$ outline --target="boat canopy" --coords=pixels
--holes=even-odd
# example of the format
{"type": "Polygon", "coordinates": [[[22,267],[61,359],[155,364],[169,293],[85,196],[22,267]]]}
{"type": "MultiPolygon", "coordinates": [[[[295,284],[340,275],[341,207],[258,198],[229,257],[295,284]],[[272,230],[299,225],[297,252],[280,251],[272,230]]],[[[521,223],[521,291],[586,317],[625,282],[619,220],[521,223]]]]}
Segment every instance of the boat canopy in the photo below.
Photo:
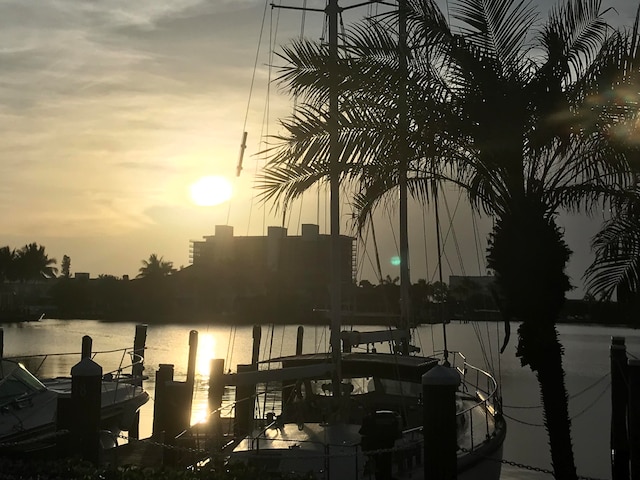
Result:
{"type": "Polygon", "coordinates": [[[0,361],[0,405],[3,405],[16,399],[46,390],[46,387],[20,363],[4,359],[0,361]]]}
{"type": "MultiPolygon", "coordinates": [[[[411,381],[420,383],[422,375],[439,363],[436,357],[422,357],[407,355],[396,355],[388,353],[366,353],[354,352],[352,353],[343,353],[341,362],[342,376],[351,378],[356,377],[368,377],[373,375],[379,378],[385,378],[403,381],[411,381]]],[[[329,354],[318,353],[320,354],[305,354],[273,358],[259,363],[264,364],[281,363],[284,368],[290,369],[296,367],[308,368],[314,365],[323,364],[330,364],[329,354]]],[[[313,378],[310,374],[307,378],[313,378]]]]}

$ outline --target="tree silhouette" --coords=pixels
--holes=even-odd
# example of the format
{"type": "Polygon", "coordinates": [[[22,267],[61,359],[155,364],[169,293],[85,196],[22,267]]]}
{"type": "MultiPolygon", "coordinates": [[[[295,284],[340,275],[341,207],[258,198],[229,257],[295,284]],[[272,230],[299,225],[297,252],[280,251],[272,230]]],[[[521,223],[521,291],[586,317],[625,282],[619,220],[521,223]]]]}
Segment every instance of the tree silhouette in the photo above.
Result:
{"type": "Polygon", "coordinates": [[[149,260],[142,260],[143,266],[139,268],[139,273],[136,278],[163,278],[172,275],[176,271],[173,267],[173,263],[169,261],[164,261],[164,258],[154,253],[150,255],[149,260]]]}
{"type": "Polygon", "coordinates": [[[65,255],[64,254],[61,264],[61,273],[63,277],[68,278],[70,277],[70,271],[71,261],[69,256],[65,255]]]}
{"type": "Polygon", "coordinates": [[[49,258],[45,251],[45,247],[34,242],[26,245],[16,252],[15,262],[17,278],[22,281],[29,281],[40,280],[44,278],[54,278],[59,270],[54,266],[58,261],[54,258],[49,258]]]}
{"type": "Polygon", "coordinates": [[[10,280],[17,280],[16,263],[16,254],[15,249],[11,249],[8,245],[0,248],[0,281],[10,280]]]}

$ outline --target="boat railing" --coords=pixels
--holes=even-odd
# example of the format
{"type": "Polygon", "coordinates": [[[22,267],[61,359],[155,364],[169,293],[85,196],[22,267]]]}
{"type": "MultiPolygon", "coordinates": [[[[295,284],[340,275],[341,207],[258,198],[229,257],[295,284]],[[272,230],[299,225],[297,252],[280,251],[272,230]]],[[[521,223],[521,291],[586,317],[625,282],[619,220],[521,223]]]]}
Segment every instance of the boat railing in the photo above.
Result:
{"type": "MultiPolygon", "coordinates": [[[[134,377],[134,367],[144,363],[144,356],[137,353],[132,346],[127,348],[97,351],[92,352],[91,359],[102,365],[98,360],[106,359],[106,357],[118,354],[117,367],[103,373],[103,378],[120,383],[131,383],[138,382],[145,379],[145,376],[134,377]]],[[[27,364],[31,373],[40,378],[40,374],[47,359],[54,357],[74,357],[78,359],[82,356],[82,352],[63,352],[61,353],[52,353],[28,355],[23,355],[11,357],[3,357],[9,360],[20,361],[27,364]]],[[[105,360],[105,364],[113,365],[117,361],[113,358],[109,360],[105,360]]]]}
{"type": "Polygon", "coordinates": [[[460,375],[462,391],[468,395],[467,400],[457,411],[459,422],[468,422],[470,444],[463,447],[471,451],[478,448],[491,438],[495,432],[494,418],[499,413],[500,407],[498,383],[492,374],[469,363],[462,352],[449,352],[451,360],[451,367],[456,369],[460,375]],[[478,426],[480,416],[482,424],[478,426]]]}

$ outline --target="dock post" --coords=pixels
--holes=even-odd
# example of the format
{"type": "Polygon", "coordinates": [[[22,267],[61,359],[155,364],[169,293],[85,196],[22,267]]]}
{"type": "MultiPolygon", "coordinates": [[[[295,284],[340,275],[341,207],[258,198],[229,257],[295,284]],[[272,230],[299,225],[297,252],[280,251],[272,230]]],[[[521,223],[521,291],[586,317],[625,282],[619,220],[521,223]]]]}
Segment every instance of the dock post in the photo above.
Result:
{"type": "Polygon", "coordinates": [[[221,459],[220,452],[221,454],[222,438],[223,435],[221,421],[221,414],[222,398],[224,391],[224,359],[212,359],[210,363],[210,373],[208,387],[208,405],[209,415],[208,419],[209,433],[212,439],[210,450],[213,454],[214,465],[218,465],[221,459]]]}
{"type": "Polygon", "coordinates": [[[628,373],[625,337],[612,337],[610,349],[611,375],[611,458],[612,480],[629,480],[629,450],[627,426],[627,404],[629,395],[627,385],[628,373]]]}
{"type": "Polygon", "coordinates": [[[86,358],[90,358],[92,354],[92,339],[90,336],[86,335],[82,337],[82,342],[81,357],[82,359],[86,358]]]}
{"type": "Polygon", "coordinates": [[[3,352],[4,350],[4,332],[3,328],[0,327],[0,359],[2,359],[4,354],[3,352]]]}
{"type": "Polygon", "coordinates": [[[424,444],[423,449],[424,465],[424,477],[433,480],[448,480],[457,478],[457,442],[456,409],[456,391],[461,382],[459,373],[454,368],[437,365],[422,375],[423,399],[424,444]]]}
{"type": "Polygon", "coordinates": [[[304,326],[298,326],[297,330],[296,347],[296,355],[301,355],[303,351],[304,326]]]}
{"type": "Polygon", "coordinates": [[[156,380],[154,398],[154,411],[152,433],[153,439],[159,439],[163,432],[168,429],[168,422],[172,413],[170,410],[166,396],[168,382],[173,382],[174,372],[174,364],[160,364],[159,368],[156,372],[156,380]]]}
{"type": "MultiPolygon", "coordinates": [[[[74,449],[83,459],[91,462],[96,465],[99,463],[100,445],[99,436],[101,409],[101,397],[102,367],[85,355],[71,370],[72,383],[71,406],[73,413],[71,420],[71,434],[76,448],[74,449]]],[[[91,337],[83,337],[83,347],[86,339],[91,337]]]]}
{"type": "Polygon", "coordinates": [[[193,396],[195,381],[196,365],[198,346],[198,331],[194,330],[191,330],[189,336],[189,352],[187,373],[186,382],[184,386],[186,389],[185,407],[187,411],[186,413],[186,428],[189,428],[191,421],[191,416],[193,400],[193,396]]]}
{"type": "MultiPolygon", "coordinates": [[[[147,332],[147,324],[138,324],[135,328],[134,344],[133,351],[133,364],[132,368],[133,386],[142,388],[143,384],[144,360],[147,332]]],[[[133,422],[129,430],[129,437],[133,439],[139,439],[140,412],[138,411],[135,415],[133,422]]]]}
{"type": "Polygon", "coordinates": [[[189,334],[189,349],[188,364],[186,382],[192,385],[194,384],[196,367],[196,363],[198,344],[198,332],[195,330],[191,330],[189,334]]]}
{"type": "MultiPolygon", "coordinates": [[[[256,386],[254,383],[249,385],[240,385],[236,386],[236,397],[234,427],[234,434],[237,439],[250,433],[253,424],[255,404],[256,386]]],[[[239,364],[237,367],[238,374],[249,372],[256,371],[258,365],[243,365],[239,364]]]]}
{"type": "Polygon", "coordinates": [[[628,384],[629,392],[628,415],[628,426],[631,480],[640,480],[640,360],[632,359],[628,359],[628,384]]]}
{"type": "Polygon", "coordinates": [[[253,339],[252,358],[251,363],[257,365],[259,358],[260,347],[261,339],[261,325],[254,325],[253,330],[253,339]]]}

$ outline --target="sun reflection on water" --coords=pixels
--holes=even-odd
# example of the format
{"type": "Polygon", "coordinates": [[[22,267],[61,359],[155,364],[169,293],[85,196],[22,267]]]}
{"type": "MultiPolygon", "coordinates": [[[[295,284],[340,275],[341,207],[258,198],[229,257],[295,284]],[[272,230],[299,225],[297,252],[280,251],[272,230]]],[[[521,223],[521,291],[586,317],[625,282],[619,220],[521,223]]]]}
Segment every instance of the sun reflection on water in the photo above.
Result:
{"type": "Polygon", "coordinates": [[[196,359],[196,374],[195,397],[192,406],[191,423],[192,425],[206,420],[209,414],[207,397],[211,360],[216,357],[216,340],[213,334],[209,333],[200,333],[198,337],[198,349],[196,359]]]}

